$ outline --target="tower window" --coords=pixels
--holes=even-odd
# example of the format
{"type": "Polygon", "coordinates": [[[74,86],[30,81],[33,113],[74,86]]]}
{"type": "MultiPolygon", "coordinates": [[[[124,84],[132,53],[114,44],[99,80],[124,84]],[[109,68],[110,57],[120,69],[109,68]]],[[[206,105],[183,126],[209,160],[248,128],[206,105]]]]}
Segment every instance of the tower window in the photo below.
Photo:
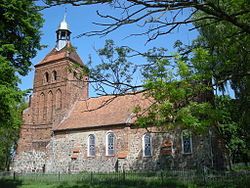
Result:
{"type": "Polygon", "coordinates": [[[65,31],[62,31],[61,33],[61,37],[62,39],[66,39],[66,35],[65,31]]]}
{"type": "Polygon", "coordinates": [[[44,83],[48,83],[49,81],[49,76],[48,72],[45,72],[44,77],[43,81],[44,79],[44,83]]]}
{"type": "Polygon", "coordinates": [[[77,75],[78,76],[76,71],[74,71],[73,74],[74,79],[77,79],[77,75]]]}
{"type": "Polygon", "coordinates": [[[57,79],[57,72],[55,71],[52,72],[53,81],[56,81],[57,79]]]}

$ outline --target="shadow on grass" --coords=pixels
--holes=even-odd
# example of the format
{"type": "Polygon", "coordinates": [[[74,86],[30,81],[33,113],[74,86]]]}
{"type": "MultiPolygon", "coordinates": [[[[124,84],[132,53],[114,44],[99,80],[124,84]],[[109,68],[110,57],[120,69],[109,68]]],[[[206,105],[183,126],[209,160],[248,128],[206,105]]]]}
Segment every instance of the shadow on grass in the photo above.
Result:
{"type": "Polygon", "coordinates": [[[3,188],[16,188],[21,186],[22,185],[22,181],[20,180],[5,179],[0,179],[0,187],[3,188]]]}
{"type": "Polygon", "coordinates": [[[176,181],[170,181],[162,183],[160,182],[149,182],[141,180],[141,181],[126,180],[121,182],[122,181],[117,182],[113,181],[106,181],[89,183],[80,181],[74,184],[70,184],[66,182],[62,183],[55,188],[157,188],[188,188],[189,186],[180,182],[176,181]]]}

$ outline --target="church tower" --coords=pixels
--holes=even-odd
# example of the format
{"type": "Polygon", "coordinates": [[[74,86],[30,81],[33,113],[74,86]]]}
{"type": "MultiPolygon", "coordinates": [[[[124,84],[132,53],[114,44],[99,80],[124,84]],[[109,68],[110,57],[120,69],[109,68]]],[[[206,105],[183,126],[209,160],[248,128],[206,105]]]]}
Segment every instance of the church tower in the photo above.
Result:
{"type": "Polygon", "coordinates": [[[88,78],[84,72],[84,64],[76,52],[75,48],[71,45],[70,38],[71,32],[64,16],[64,20],[60,23],[56,33],[56,46],[42,61],[35,66],[35,71],[33,89],[33,93],[30,99],[30,106],[24,111],[23,116],[24,122],[22,126],[17,151],[17,153],[33,151],[39,151],[46,152],[46,147],[51,139],[52,129],[57,126],[68,113],[76,100],[88,98],[88,78]]]}

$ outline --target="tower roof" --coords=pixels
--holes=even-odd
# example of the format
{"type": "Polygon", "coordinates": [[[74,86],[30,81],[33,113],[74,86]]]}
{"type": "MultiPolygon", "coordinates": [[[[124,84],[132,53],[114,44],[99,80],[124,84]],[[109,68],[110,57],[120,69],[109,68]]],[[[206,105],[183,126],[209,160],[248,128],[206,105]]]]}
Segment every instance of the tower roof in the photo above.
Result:
{"type": "Polygon", "coordinates": [[[57,32],[57,43],[55,48],[53,48],[51,52],[47,54],[45,58],[35,66],[35,67],[49,63],[59,61],[66,59],[68,59],[75,63],[79,64],[79,65],[83,66],[83,63],[81,59],[77,53],[75,49],[71,44],[70,39],[70,33],[69,27],[66,21],[66,11],[65,11],[63,20],[59,25],[57,32]]]}
{"type": "Polygon", "coordinates": [[[62,49],[59,51],[55,49],[57,48],[52,49],[52,51],[48,54],[46,56],[41,62],[36,65],[35,66],[35,67],[49,63],[65,59],[69,59],[74,62],[82,66],[83,64],[82,60],[81,59],[74,48],[69,41],[68,43],[67,41],[67,45],[62,49]]]}
{"type": "Polygon", "coordinates": [[[58,30],[66,30],[70,31],[68,23],[66,21],[66,14],[65,12],[64,17],[60,24],[59,25],[58,30]]]}

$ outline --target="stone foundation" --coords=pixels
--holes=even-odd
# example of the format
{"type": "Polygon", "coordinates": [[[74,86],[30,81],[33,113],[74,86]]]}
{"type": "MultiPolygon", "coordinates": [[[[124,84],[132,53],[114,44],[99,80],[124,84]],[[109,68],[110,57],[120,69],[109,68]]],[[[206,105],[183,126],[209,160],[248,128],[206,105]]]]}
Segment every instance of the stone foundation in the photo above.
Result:
{"type": "Polygon", "coordinates": [[[46,153],[33,150],[34,151],[28,152],[23,152],[19,154],[15,157],[15,160],[13,170],[16,172],[26,172],[24,173],[31,172],[41,172],[45,171],[46,157],[47,159],[46,153]]]}

